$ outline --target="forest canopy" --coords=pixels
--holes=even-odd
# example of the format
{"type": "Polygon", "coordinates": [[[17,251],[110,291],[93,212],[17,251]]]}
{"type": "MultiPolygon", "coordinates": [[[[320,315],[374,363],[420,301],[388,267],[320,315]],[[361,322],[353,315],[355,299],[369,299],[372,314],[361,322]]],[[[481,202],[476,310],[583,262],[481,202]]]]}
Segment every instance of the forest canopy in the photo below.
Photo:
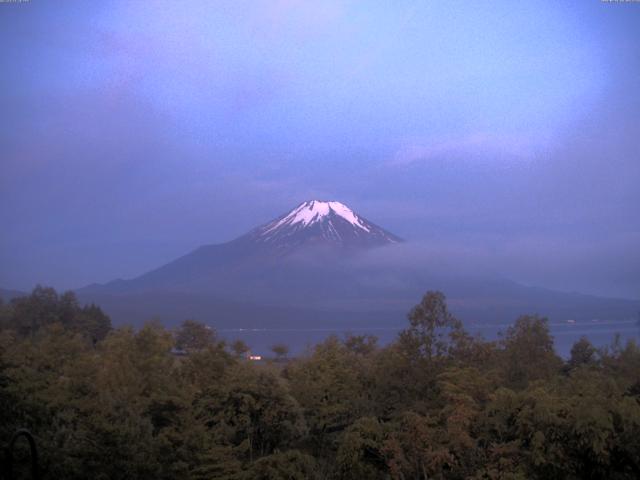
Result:
{"type": "MultiPolygon", "coordinates": [[[[448,309],[443,293],[428,291],[408,315],[408,325],[391,344],[381,347],[373,336],[330,337],[303,356],[291,357],[285,344],[273,345],[274,361],[248,362],[248,346],[241,342],[225,343],[213,329],[192,319],[171,331],[152,321],[136,331],[129,327],[113,328],[108,317],[97,305],[80,306],[73,293],[59,294],[50,288],[38,287],[29,295],[0,305],[0,442],[4,447],[18,428],[28,428],[36,438],[44,478],[59,479],[272,479],[640,479],[640,347],[632,341],[622,346],[618,340],[605,348],[597,348],[584,338],[575,343],[567,360],[556,355],[546,319],[527,315],[518,318],[499,340],[489,341],[470,335],[448,309]]],[[[28,455],[19,448],[17,457],[28,455]]]]}

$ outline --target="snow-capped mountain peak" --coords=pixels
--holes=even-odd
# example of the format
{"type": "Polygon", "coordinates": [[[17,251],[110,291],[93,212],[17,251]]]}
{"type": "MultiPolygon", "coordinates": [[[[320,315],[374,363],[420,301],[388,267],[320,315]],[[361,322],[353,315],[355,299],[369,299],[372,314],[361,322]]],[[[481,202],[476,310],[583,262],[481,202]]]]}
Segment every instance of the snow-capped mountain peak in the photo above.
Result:
{"type": "Polygon", "coordinates": [[[280,249],[285,250],[304,244],[328,244],[344,246],[374,246],[400,242],[399,238],[368,221],[356,213],[346,205],[337,201],[331,201],[309,200],[304,202],[286,214],[251,232],[250,236],[255,242],[274,245],[280,249]]]}
{"type": "Polygon", "coordinates": [[[321,221],[333,213],[341,217],[352,225],[369,233],[370,230],[351,209],[342,203],[335,201],[325,201],[311,200],[303,203],[297,207],[284,217],[271,224],[265,233],[272,231],[284,225],[295,225],[300,223],[305,227],[321,221]]]}

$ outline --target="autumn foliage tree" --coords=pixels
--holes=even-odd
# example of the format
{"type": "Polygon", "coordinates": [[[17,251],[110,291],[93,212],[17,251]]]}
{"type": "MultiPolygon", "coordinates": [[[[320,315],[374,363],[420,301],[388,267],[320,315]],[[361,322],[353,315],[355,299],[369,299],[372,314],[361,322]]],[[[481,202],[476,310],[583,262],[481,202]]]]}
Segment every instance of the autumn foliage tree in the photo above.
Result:
{"type": "Polygon", "coordinates": [[[546,319],[535,316],[521,316],[498,342],[470,336],[448,310],[443,293],[429,291],[409,314],[409,324],[395,342],[381,347],[372,336],[329,337],[307,353],[281,363],[269,362],[257,364],[244,358],[245,344],[229,347],[201,322],[186,321],[174,332],[153,321],[140,328],[113,327],[98,306],[81,306],[74,296],[38,286],[30,295],[0,305],[0,443],[5,444],[17,428],[29,428],[36,436],[44,478],[162,479],[201,480],[214,478],[231,480],[424,479],[640,479],[640,349],[636,343],[615,341],[608,347],[598,349],[585,339],[576,342],[567,361],[556,355],[546,319]]]}

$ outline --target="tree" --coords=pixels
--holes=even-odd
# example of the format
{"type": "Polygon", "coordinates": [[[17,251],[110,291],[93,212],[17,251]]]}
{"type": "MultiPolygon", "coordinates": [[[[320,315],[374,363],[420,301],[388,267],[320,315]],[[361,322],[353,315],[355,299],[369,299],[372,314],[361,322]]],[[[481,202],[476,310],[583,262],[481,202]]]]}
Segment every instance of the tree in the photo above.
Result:
{"type": "Polygon", "coordinates": [[[29,296],[20,297],[12,299],[11,303],[12,309],[12,317],[9,322],[9,328],[15,329],[20,335],[33,337],[39,328],[60,321],[59,300],[58,295],[53,288],[37,285],[29,296]]]}
{"type": "Polygon", "coordinates": [[[237,357],[241,357],[245,355],[250,351],[250,347],[243,341],[239,339],[236,339],[231,345],[231,349],[233,352],[237,357]]]}
{"type": "Polygon", "coordinates": [[[504,351],[504,358],[503,367],[506,377],[507,384],[517,388],[525,388],[532,380],[547,379],[559,372],[563,361],[554,353],[553,338],[549,333],[548,320],[537,316],[524,315],[517,319],[514,325],[509,327],[502,343],[504,351]]]}
{"type": "MultiPolygon", "coordinates": [[[[416,401],[423,401],[426,396],[424,383],[435,379],[434,375],[429,375],[428,380],[423,369],[416,367],[415,363],[407,356],[405,349],[396,342],[381,350],[372,357],[367,378],[369,385],[365,392],[372,411],[377,415],[383,418],[389,418],[405,410],[415,408],[416,401]]],[[[434,393],[435,391],[432,387],[428,392],[434,393]]]]}
{"type": "Polygon", "coordinates": [[[345,432],[341,439],[336,455],[336,467],[339,478],[346,480],[373,479],[386,479],[388,470],[386,465],[385,442],[387,433],[385,427],[376,418],[368,417],[363,417],[354,422],[345,432]]]}
{"type": "Polygon", "coordinates": [[[297,450],[290,450],[288,451],[275,453],[261,458],[252,464],[240,477],[241,480],[310,480],[319,479],[318,471],[315,459],[311,456],[303,453],[297,450]]]}
{"type": "Polygon", "coordinates": [[[280,343],[271,346],[271,351],[276,355],[276,359],[279,361],[286,359],[289,352],[289,348],[286,344],[280,343]]]}
{"type": "MultiPolygon", "coordinates": [[[[81,307],[72,292],[59,295],[40,286],[30,297],[0,307],[5,323],[0,333],[0,438],[7,438],[19,427],[26,427],[37,433],[41,464],[47,478],[84,479],[89,471],[97,478],[157,480],[256,479],[443,479],[608,478],[620,480],[640,479],[640,349],[634,340],[624,345],[619,340],[597,352],[585,338],[575,343],[565,369],[555,353],[546,320],[532,315],[519,318],[498,344],[469,337],[447,312],[443,295],[431,294],[411,313],[413,322],[394,344],[377,348],[371,336],[328,338],[312,351],[281,366],[240,361],[201,324],[187,324],[182,332],[190,355],[177,358],[172,351],[177,339],[156,322],[137,330],[126,327],[108,330],[108,318],[95,306],[81,307]]],[[[247,346],[241,341],[235,348],[240,356],[247,346]]]]}
{"type": "Polygon", "coordinates": [[[98,342],[104,340],[112,328],[110,319],[97,305],[91,304],[77,309],[71,322],[71,329],[80,333],[91,341],[94,345],[98,342]]]}
{"type": "Polygon", "coordinates": [[[175,335],[175,343],[177,348],[189,351],[196,351],[201,350],[213,345],[215,343],[216,335],[215,331],[209,326],[194,320],[184,320],[175,335]]]}
{"type": "Polygon", "coordinates": [[[322,447],[329,435],[343,430],[356,419],[366,414],[367,398],[363,358],[349,351],[334,335],[317,345],[311,357],[298,360],[287,365],[284,375],[289,381],[292,393],[304,410],[308,424],[318,445],[322,447]]]}
{"type": "Polygon", "coordinates": [[[451,315],[448,310],[444,294],[436,291],[429,291],[423,297],[420,303],[413,308],[408,316],[410,326],[399,333],[399,343],[406,351],[410,357],[417,360],[421,359],[430,360],[436,357],[443,357],[451,352],[457,335],[463,330],[461,322],[451,315]]]}
{"type": "Polygon", "coordinates": [[[10,322],[12,317],[11,306],[3,301],[0,296],[0,330],[10,329],[10,322]]]}
{"type": "Polygon", "coordinates": [[[599,354],[604,369],[623,389],[627,389],[636,384],[636,388],[640,388],[640,352],[640,347],[634,339],[629,340],[623,348],[619,336],[617,333],[611,346],[599,350],[599,354]]]}
{"type": "Polygon", "coordinates": [[[199,420],[210,429],[211,433],[219,438],[220,443],[232,446],[238,457],[245,461],[252,462],[257,458],[274,453],[278,450],[289,447],[306,433],[306,426],[298,402],[292,397],[282,379],[270,370],[258,369],[250,363],[238,363],[227,370],[219,383],[208,388],[198,396],[195,406],[199,420]]]}
{"type": "Polygon", "coordinates": [[[571,347],[570,358],[567,364],[568,369],[571,370],[583,366],[593,366],[596,362],[595,356],[597,352],[595,348],[587,338],[583,336],[571,347]]]}
{"type": "Polygon", "coordinates": [[[39,329],[58,323],[66,330],[80,334],[95,344],[99,341],[103,340],[111,329],[111,322],[109,317],[97,306],[93,304],[81,307],[74,292],[68,291],[59,296],[53,288],[37,285],[30,295],[13,299],[9,308],[3,309],[5,318],[2,322],[6,327],[16,331],[19,335],[34,337],[39,329]]]}
{"type": "Polygon", "coordinates": [[[454,462],[454,458],[442,441],[446,435],[435,419],[412,412],[406,412],[400,418],[398,423],[394,425],[389,437],[386,441],[384,450],[391,478],[400,480],[408,478],[425,479],[445,479],[447,471],[454,462]]]}
{"type": "Polygon", "coordinates": [[[343,341],[344,345],[351,351],[357,354],[366,356],[372,354],[377,349],[378,339],[376,336],[367,334],[363,335],[357,335],[347,334],[343,341]]]}

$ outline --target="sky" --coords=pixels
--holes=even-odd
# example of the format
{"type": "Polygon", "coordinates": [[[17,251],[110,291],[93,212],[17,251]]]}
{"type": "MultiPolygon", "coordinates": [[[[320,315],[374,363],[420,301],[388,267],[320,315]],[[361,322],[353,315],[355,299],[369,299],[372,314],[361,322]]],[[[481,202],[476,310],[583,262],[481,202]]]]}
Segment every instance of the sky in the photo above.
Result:
{"type": "Polygon", "coordinates": [[[40,283],[66,289],[138,275],[203,245],[228,241],[310,199],[339,200],[370,220],[439,256],[529,284],[602,295],[640,298],[640,3],[554,0],[504,1],[284,1],[28,1],[0,4],[0,287],[27,290],[40,283]]]}

